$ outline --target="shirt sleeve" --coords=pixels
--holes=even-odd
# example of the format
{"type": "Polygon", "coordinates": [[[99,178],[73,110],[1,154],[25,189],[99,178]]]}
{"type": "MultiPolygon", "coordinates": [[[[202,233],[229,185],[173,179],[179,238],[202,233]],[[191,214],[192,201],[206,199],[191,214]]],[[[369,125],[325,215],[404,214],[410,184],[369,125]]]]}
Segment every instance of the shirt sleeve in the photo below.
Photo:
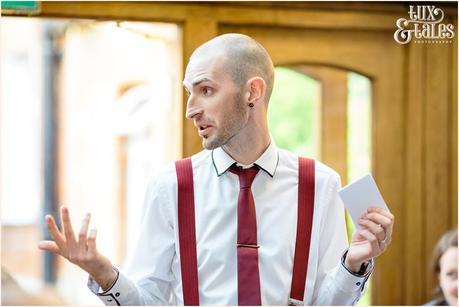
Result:
{"type": "Polygon", "coordinates": [[[170,203],[164,190],[163,183],[158,180],[151,180],[148,185],[145,199],[143,215],[138,239],[134,249],[131,253],[125,267],[126,276],[119,270],[117,279],[110,289],[102,292],[100,286],[89,276],[88,286],[91,291],[100,298],[105,305],[168,305],[173,304],[171,283],[173,276],[171,269],[172,260],[175,255],[175,246],[173,222],[171,218],[170,203]]]}
{"type": "Polygon", "coordinates": [[[373,259],[362,276],[350,272],[344,265],[344,254],[348,247],[347,233],[346,228],[344,207],[337,193],[340,186],[339,175],[335,174],[330,177],[328,184],[327,193],[324,204],[319,204],[327,207],[322,220],[320,236],[319,259],[317,277],[317,283],[314,292],[313,301],[313,305],[355,305],[364,292],[366,284],[373,270],[373,259]]]}

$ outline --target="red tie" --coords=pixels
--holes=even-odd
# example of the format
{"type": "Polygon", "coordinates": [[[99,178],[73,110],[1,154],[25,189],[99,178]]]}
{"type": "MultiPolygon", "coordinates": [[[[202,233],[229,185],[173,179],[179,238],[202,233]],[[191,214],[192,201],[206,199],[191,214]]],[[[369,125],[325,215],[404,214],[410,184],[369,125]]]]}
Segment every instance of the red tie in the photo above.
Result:
{"type": "Polygon", "coordinates": [[[258,263],[257,229],[256,218],[256,213],[253,195],[252,196],[251,186],[254,179],[259,170],[256,166],[246,169],[241,168],[234,165],[229,170],[238,175],[240,184],[240,190],[238,200],[238,227],[237,238],[238,294],[238,305],[252,306],[257,305],[261,305],[260,282],[258,263]]]}

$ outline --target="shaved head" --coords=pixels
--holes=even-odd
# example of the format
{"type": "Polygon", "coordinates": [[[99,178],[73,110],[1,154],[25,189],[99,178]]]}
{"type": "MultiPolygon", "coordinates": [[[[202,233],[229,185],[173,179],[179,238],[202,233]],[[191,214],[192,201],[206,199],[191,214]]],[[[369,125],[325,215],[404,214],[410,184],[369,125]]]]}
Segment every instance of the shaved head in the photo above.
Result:
{"type": "Polygon", "coordinates": [[[217,56],[222,55],[224,58],[224,69],[227,70],[233,81],[238,87],[242,88],[249,79],[256,76],[260,77],[266,82],[266,103],[268,102],[273,89],[274,77],[274,69],[272,61],[267,51],[256,41],[248,36],[241,34],[232,33],[221,35],[207,42],[196,49],[190,58],[205,56],[217,56]]]}

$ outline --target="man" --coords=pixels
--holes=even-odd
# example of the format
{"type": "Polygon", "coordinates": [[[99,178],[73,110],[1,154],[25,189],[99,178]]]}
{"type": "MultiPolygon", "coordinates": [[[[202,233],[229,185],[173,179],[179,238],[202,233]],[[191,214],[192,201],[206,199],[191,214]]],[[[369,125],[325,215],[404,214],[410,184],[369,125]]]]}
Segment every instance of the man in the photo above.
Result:
{"type": "Polygon", "coordinates": [[[185,290],[196,284],[197,297],[187,303],[209,305],[284,305],[288,304],[343,305],[354,304],[360,297],[373,266],[372,259],[382,253],[390,243],[394,220],[392,213],[372,207],[360,219],[361,230],[355,233],[349,246],[347,242],[343,207],[336,193],[340,185],[339,177],[334,171],[317,161],[313,165],[313,216],[309,239],[308,261],[296,261],[296,249],[304,243],[296,241],[300,193],[298,157],[276,147],[268,132],[267,111],[274,80],[273,64],[266,50],[250,37],[239,34],[226,34],[217,37],[199,47],[190,58],[183,83],[188,95],[186,118],[193,120],[205,149],[191,158],[194,210],[195,227],[188,228],[191,240],[184,240],[178,229],[184,225],[179,220],[182,192],[178,190],[179,171],[172,164],[148,185],[139,241],[130,262],[127,277],[116,269],[111,262],[97,251],[94,230],[88,233],[89,215],[84,218],[77,240],[73,232],[68,210],[61,208],[63,230],[59,231],[51,215],[45,218],[54,241],[41,241],[39,248],[62,255],[90,274],[88,285],[106,304],[136,305],[143,304],[183,304],[185,290]],[[293,275],[297,265],[307,267],[307,274],[298,280],[304,285],[300,297],[292,298],[293,275]],[[182,282],[189,270],[198,272],[194,279],[182,282]],[[240,242],[241,233],[254,238],[252,243],[240,242]],[[196,249],[195,253],[180,254],[184,245],[196,249]],[[197,259],[196,265],[188,263],[194,254],[197,259]],[[243,177],[250,172],[250,183],[243,177]]]}

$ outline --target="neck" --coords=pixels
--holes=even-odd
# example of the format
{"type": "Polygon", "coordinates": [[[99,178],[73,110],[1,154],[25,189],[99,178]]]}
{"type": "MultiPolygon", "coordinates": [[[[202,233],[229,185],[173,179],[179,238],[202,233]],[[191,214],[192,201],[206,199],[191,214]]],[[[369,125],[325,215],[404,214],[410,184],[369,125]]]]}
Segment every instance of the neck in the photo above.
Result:
{"type": "Polygon", "coordinates": [[[270,143],[270,137],[269,132],[266,125],[255,126],[251,126],[249,124],[237,135],[232,138],[229,142],[222,146],[223,150],[229,155],[236,161],[241,164],[248,165],[254,163],[264,152],[268,147],[270,143]]]}

